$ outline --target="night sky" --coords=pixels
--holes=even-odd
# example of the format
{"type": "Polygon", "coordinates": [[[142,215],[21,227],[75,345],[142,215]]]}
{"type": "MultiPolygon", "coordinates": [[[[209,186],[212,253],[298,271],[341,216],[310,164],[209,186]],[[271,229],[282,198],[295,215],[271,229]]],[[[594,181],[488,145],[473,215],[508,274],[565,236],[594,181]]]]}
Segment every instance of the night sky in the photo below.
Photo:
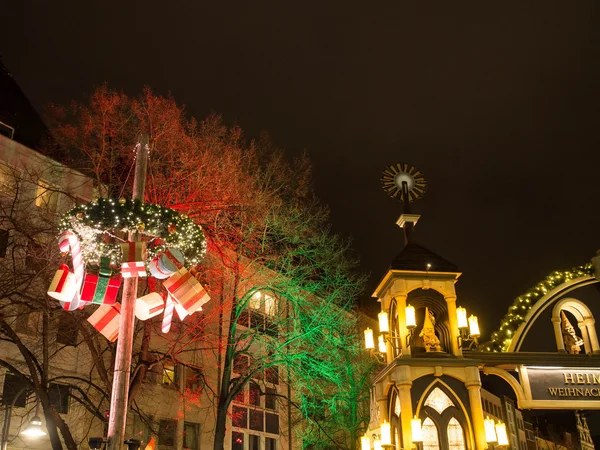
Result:
{"type": "Polygon", "coordinates": [[[599,177],[600,157],[600,21],[598,5],[593,2],[441,2],[437,3],[322,1],[318,2],[126,1],[21,1],[3,2],[0,47],[3,61],[39,112],[47,103],[81,99],[105,80],[112,87],[136,96],[146,84],[160,94],[171,92],[179,104],[185,104],[190,115],[201,118],[212,112],[222,113],[227,123],[240,125],[251,138],[266,130],[291,157],[307,150],[313,162],[317,195],[331,207],[334,229],[353,238],[364,270],[372,274],[362,305],[374,304],[370,294],[402,246],[402,234],[395,224],[401,206],[380,190],[380,172],[389,164],[405,161],[423,170],[430,191],[413,208],[423,215],[415,230],[415,241],[458,265],[464,273],[458,284],[459,303],[479,315],[484,336],[490,333],[515,298],[555,269],[566,269],[587,262],[600,247],[599,177]]]}

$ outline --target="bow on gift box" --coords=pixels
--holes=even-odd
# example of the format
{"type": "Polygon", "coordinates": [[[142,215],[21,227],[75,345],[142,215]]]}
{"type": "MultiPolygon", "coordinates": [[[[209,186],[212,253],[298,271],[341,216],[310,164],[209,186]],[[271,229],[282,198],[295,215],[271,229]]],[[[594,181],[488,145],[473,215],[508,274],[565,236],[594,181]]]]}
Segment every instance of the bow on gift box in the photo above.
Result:
{"type": "Polygon", "coordinates": [[[106,257],[100,257],[100,266],[88,266],[88,271],[85,276],[81,296],[82,300],[96,304],[115,304],[121,283],[121,274],[115,274],[113,270],[110,266],[110,259],[106,257]]]}

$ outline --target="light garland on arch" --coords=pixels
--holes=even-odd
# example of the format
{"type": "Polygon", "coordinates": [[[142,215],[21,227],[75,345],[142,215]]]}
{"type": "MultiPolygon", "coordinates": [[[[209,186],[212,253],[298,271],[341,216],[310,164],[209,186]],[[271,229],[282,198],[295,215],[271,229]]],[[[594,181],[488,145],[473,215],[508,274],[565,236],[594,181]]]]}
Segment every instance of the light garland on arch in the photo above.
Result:
{"type": "Polygon", "coordinates": [[[515,332],[524,321],[526,316],[536,302],[549,292],[562,284],[581,277],[593,275],[594,271],[592,263],[584,264],[568,271],[554,271],[543,280],[524,294],[517,297],[502,320],[500,328],[491,334],[491,340],[481,345],[479,350],[493,352],[504,352],[508,350],[515,332]]]}
{"type": "Polygon", "coordinates": [[[167,247],[179,249],[184,255],[188,265],[197,265],[206,252],[206,241],[202,227],[194,222],[188,217],[172,209],[153,204],[145,204],[138,200],[100,198],[87,204],[75,207],[66,213],[59,222],[59,232],[71,230],[79,237],[84,261],[89,262],[99,261],[101,257],[109,257],[111,264],[120,264],[122,251],[118,243],[127,241],[127,232],[141,232],[144,240],[148,242],[148,259],[146,265],[157,255],[165,251],[167,247]]]}

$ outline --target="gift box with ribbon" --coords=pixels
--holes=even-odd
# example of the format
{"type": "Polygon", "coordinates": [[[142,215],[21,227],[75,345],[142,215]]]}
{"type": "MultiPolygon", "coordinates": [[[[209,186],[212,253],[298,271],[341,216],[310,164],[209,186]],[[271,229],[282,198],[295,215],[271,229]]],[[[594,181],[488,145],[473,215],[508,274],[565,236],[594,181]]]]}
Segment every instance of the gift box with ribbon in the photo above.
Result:
{"type": "Polygon", "coordinates": [[[144,263],[147,257],[146,242],[133,242],[129,241],[121,244],[122,252],[121,274],[124,278],[137,277],[146,277],[147,275],[144,263]]]}
{"type": "Polygon", "coordinates": [[[153,292],[153,293],[148,294],[141,297],[136,300],[135,309],[135,314],[138,319],[142,320],[146,320],[150,318],[154,317],[162,313],[165,308],[165,301],[160,293],[153,292]]]}
{"type": "Polygon", "coordinates": [[[163,286],[170,292],[173,297],[184,309],[190,315],[201,309],[202,305],[210,300],[210,298],[207,292],[194,276],[183,267],[163,283],[163,286]]]}
{"type": "Polygon", "coordinates": [[[121,274],[114,275],[110,265],[110,258],[102,257],[100,261],[100,266],[93,268],[85,274],[81,295],[81,299],[85,301],[97,304],[106,304],[110,305],[115,303],[121,283],[121,274]]]}
{"type": "Polygon", "coordinates": [[[93,325],[95,329],[105,336],[110,342],[114,342],[118,337],[119,326],[121,314],[120,315],[121,307],[121,303],[116,303],[112,305],[102,305],[87,319],[89,323],[93,325]]]}
{"type": "Polygon", "coordinates": [[[69,271],[68,266],[64,265],[60,265],[52,280],[47,292],[49,296],[62,302],[70,302],[74,299],[77,289],[75,274],[69,271]]]}

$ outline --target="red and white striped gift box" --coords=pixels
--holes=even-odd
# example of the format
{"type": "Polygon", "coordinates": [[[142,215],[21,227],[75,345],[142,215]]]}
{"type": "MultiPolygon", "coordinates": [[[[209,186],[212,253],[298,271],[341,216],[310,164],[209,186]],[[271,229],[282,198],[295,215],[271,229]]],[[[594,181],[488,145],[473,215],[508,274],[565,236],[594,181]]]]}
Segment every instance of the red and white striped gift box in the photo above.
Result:
{"type": "Polygon", "coordinates": [[[120,315],[121,303],[116,303],[112,305],[102,305],[87,319],[89,323],[93,325],[95,329],[105,336],[110,342],[114,342],[118,338],[118,334],[121,314],[120,315]]]}
{"type": "Polygon", "coordinates": [[[77,284],[75,274],[69,271],[69,267],[63,264],[59,267],[52,280],[47,292],[49,296],[62,302],[71,302],[75,296],[77,288],[77,284]]]}
{"type": "Polygon", "coordinates": [[[135,314],[138,319],[142,320],[146,320],[150,318],[154,317],[162,313],[165,308],[165,302],[161,294],[154,292],[149,294],[148,294],[141,297],[136,300],[135,309],[135,314]]]}
{"type": "Polygon", "coordinates": [[[203,287],[186,268],[182,268],[164,282],[163,286],[171,293],[173,297],[186,311],[190,315],[199,310],[201,310],[201,306],[210,300],[208,293],[203,287]]]}
{"type": "Polygon", "coordinates": [[[122,249],[122,255],[121,271],[123,278],[138,277],[146,277],[147,275],[144,261],[147,259],[146,242],[136,242],[129,241],[120,244],[122,249]]]}

